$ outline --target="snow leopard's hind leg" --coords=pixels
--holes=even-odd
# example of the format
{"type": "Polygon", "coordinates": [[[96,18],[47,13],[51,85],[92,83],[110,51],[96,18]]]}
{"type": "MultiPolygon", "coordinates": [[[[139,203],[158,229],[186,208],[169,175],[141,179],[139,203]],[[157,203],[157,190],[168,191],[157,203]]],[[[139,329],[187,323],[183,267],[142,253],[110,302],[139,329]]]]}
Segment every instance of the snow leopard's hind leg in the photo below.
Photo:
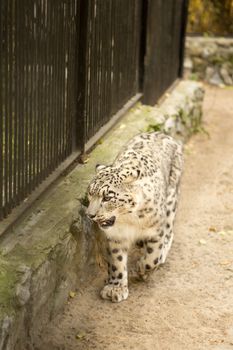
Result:
{"type": "Polygon", "coordinates": [[[171,247],[174,235],[173,230],[174,222],[176,214],[177,209],[177,205],[179,193],[180,181],[182,170],[183,161],[182,152],[182,145],[176,144],[173,158],[171,163],[171,167],[167,192],[166,205],[166,215],[164,227],[164,244],[162,256],[161,263],[164,263],[171,247]]]}
{"type": "Polygon", "coordinates": [[[147,230],[147,238],[143,242],[143,247],[144,253],[137,263],[137,268],[136,266],[137,274],[144,280],[146,280],[151,272],[156,269],[160,265],[163,254],[164,244],[164,239],[165,237],[163,231],[163,227],[164,225],[162,221],[158,227],[157,225],[147,230]]]}

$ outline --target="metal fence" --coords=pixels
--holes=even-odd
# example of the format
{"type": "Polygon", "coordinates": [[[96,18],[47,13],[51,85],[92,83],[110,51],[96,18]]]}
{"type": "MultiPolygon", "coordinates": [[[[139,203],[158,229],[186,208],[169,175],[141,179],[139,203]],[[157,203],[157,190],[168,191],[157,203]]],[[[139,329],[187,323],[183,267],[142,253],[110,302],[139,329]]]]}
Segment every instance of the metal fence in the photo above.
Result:
{"type": "Polygon", "coordinates": [[[184,42],[188,2],[183,0],[149,0],[149,8],[147,20],[147,50],[145,58],[145,76],[143,92],[144,93],[143,102],[147,104],[154,104],[159,98],[177,78],[177,77],[182,75],[184,42]]]}
{"type": "Polygon", "coordinates": [[[1,56],[0,105],[1,122],[0,127],[0,217],[4,217],[19,203],[67,157],[72,152],[72,127],[74,120],[75,109],[73,101],[77,82],[75,78],[76,53],[77,27],[76,21],[77,13],[77,1],[58,1],[0,0],[1,26],[1,56]]]}
{"type": "Polygon", "coordinates": [[[89,140],[130,100],[143,94],[144,101],[151,104],[155,103],[167,87],[179,76],[182,60],[186,0],[53,0],[0,0],[0,39],[1,43],[0,64],[0,219],[4,218],[62,163],[72,155],[80,154],[89,140]]]}
{"type": "Polygon", "coordinates": [[[139,53],[141,26],[141,9],[142,1],[138,0],[110,0],[106,1],[83,1],[83,6],[82,13],[87,15],[82,18],[82,25],[80,25],[80,33],[83,38],[86,34],[86,46],[83,51],[84,55],[83,61],[85,65],[82,69],[84,70],[84,74],[82,84],[80,84],[80,95],[84,100],[85,109],[84,107],[85,116],[80,115],[80,119],[83,120],[83,142],[85,143],[92,136],[132,97],[139,91],[139,81],[138,77],[139,63],[139,53]]]}

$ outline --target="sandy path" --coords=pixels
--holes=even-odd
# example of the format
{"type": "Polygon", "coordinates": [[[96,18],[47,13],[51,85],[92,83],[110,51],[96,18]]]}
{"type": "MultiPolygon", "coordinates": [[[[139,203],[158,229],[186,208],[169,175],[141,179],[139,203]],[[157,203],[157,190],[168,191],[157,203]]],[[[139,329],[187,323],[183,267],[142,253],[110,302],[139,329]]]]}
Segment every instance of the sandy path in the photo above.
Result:
{"type": "Polygon", "coordinates": [[[45,350],[105,349],[110,350],[132,349],[179,350],[233,350],[233,89],[207,88],[204,109],[204,119],[205,127],[210,134],[210,138],[203,134],[198,134],[191,139],[186,148],[185,170],[182,181],[182,189],[175,231],[175,240],[166,264],[151,276],[150,281],[137,283],[130,280],[130,295],[128,300],[119,304],[114,304],[99,299],[99,291],[102,285],[104,276],[101,272],[91,283],[90,287],[80,290],[67,306],[64,314],[55,319],[42,336],[42,342],[38,349],[45,350]]]}

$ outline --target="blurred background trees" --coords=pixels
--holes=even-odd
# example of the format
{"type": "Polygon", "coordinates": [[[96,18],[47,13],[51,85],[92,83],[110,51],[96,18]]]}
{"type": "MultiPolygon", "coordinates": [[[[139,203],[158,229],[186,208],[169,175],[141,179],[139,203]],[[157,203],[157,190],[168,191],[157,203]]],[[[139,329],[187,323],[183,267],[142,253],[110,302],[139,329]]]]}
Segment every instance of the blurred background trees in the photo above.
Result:
{"type": "Polygon", "coordinates": [[[189,0],[189,10],[188,29],[187,27],[188,33],[196,34],[211,35],[217,35],[224,36],[233,35],[233,0],[189,0]]]}

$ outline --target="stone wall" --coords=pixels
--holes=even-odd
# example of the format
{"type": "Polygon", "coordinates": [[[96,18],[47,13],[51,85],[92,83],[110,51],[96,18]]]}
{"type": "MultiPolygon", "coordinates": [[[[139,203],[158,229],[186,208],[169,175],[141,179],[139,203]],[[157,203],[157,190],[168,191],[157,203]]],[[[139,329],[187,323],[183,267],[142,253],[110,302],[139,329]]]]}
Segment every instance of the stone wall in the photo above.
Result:
{"type": "Polygon", "coordinates": [[[186,37],[186,51],[184,65],[184,73],[185,77],[189,79],[200,80],[204,80],[204,81],[214,85],[233,85],[233,38],[222,38],[190,37],[186,37]]]}
{"type": "Polygon", "coordinates": [[[94,273],[98,273],[102,255],[103,238],[98,230],[94,230],[84,214],[86,188],[95,171],[95,164],[100,163],[110,164],[124,144],[134,135],[143,131],[150,131],[161,130],[185,140],[193,132],[198,131],[202,113],[202,103],[204,92],[201,83],[186,81],[181,81],[172,92],[166,94],[164,101],[158,106],[152,107],[139,104],[130,110],[102,140],[88,156],[84,165],[80,164],[51,188],[41,200],[36,202],[29,213],[13,229],[0,239],[0,350],[36,350],[37,340],[43,328],[62,309],[69,298],[70,291],[82,289],[94,273]]]}

